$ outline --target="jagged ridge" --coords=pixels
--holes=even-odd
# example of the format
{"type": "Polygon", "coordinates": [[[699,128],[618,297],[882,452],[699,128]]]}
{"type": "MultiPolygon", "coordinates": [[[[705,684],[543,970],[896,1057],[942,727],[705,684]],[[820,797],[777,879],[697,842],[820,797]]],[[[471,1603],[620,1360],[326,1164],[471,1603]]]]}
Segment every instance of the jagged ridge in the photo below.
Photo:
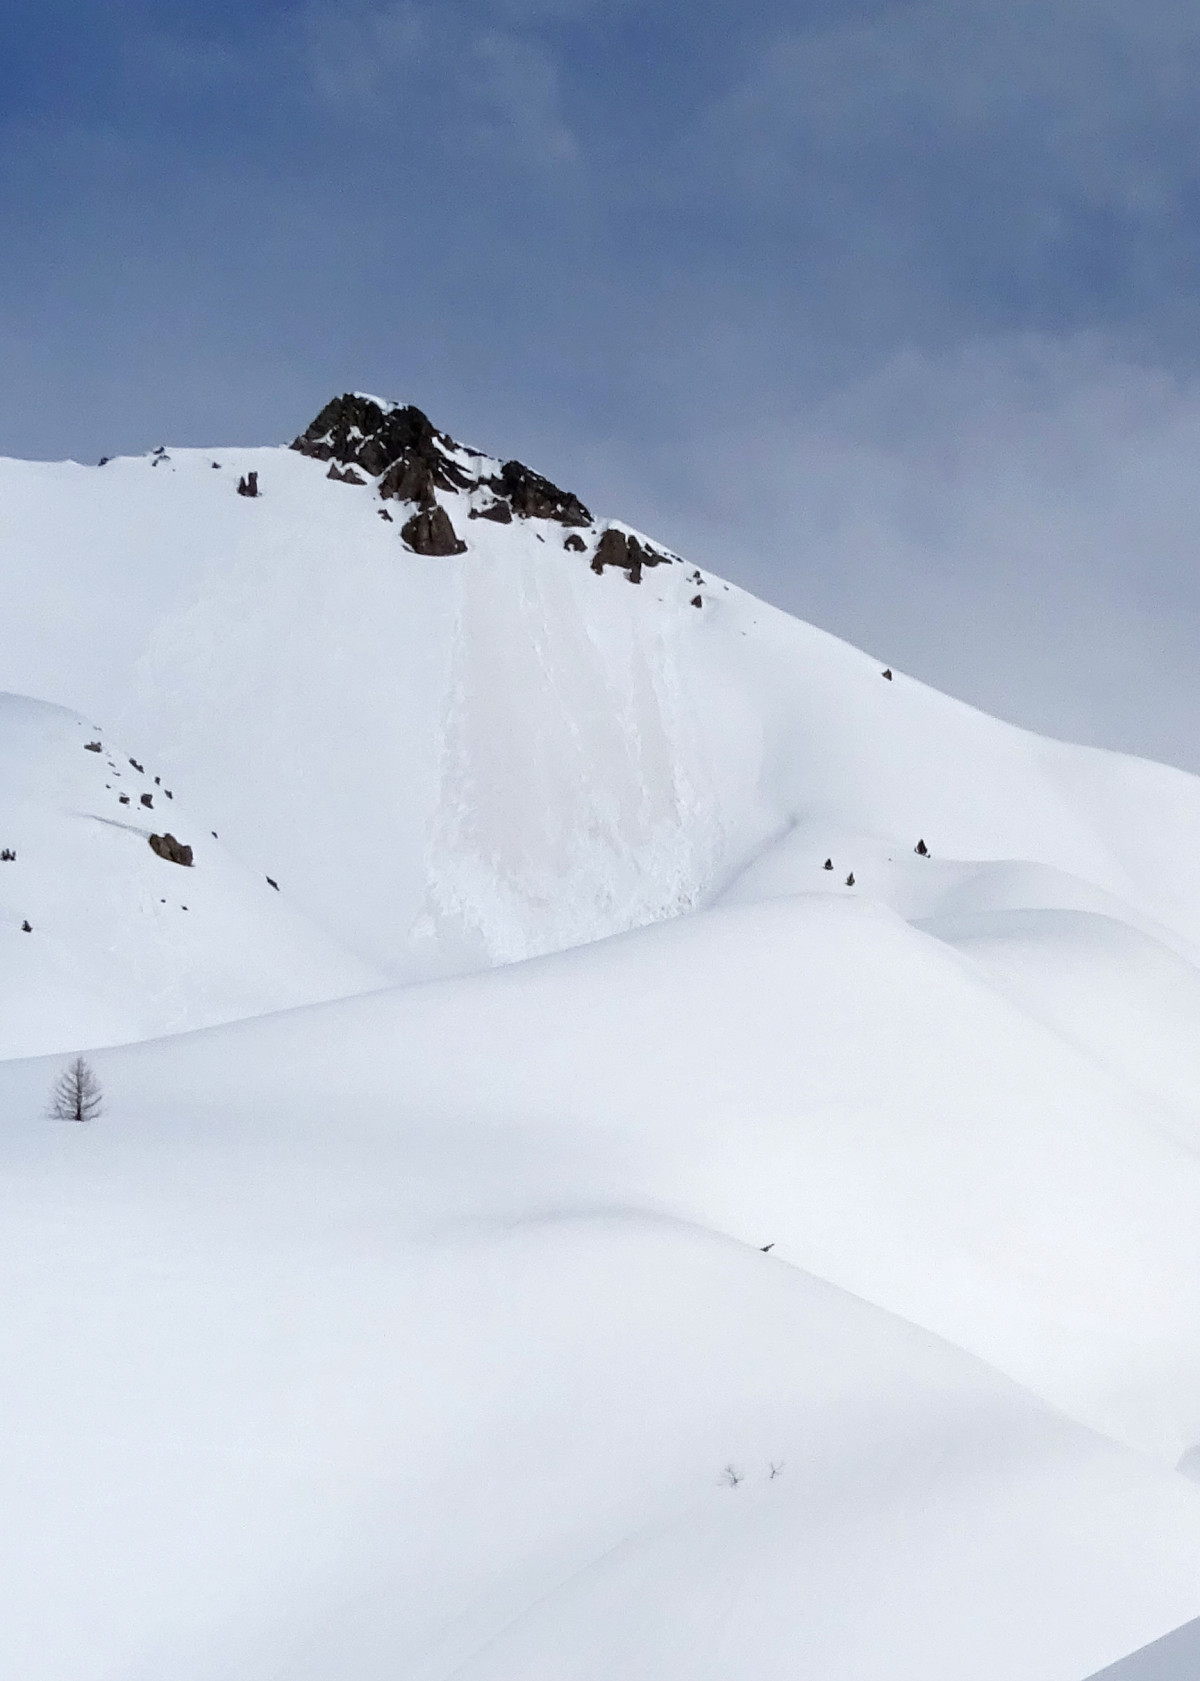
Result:
{"type": "Polygon", "coordinates": [[[438,489],[450,492],[491,491],[492,500],[471,513],[507,524],[514,517],[552,520],[567,526],[589,527],[594,519],[581,500],[514,459],[503,462],[466,448],[433,426],[426,413],[412,405],[386,405],[365,394],[348,393],[331,400],[291,447],[317,459],[357,465],[379,480],[380,497],[415,503],[426,513],[433,510],[438,489]]]}

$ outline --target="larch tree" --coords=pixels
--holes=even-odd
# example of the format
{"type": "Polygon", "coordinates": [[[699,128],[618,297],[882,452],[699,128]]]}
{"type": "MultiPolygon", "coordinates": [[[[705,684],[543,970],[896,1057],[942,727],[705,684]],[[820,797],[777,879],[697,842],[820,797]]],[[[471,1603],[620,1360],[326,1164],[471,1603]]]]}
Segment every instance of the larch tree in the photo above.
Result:
{"type": "Polygon", "coordinates": [[[95,1119],[102,1112],[102,1093],[98,1079],[83,1057],[77,1055],[65,1068],[52,1089],[49,1111],[50,1118],[63,1121],[86,1122],[95,1119]]]}

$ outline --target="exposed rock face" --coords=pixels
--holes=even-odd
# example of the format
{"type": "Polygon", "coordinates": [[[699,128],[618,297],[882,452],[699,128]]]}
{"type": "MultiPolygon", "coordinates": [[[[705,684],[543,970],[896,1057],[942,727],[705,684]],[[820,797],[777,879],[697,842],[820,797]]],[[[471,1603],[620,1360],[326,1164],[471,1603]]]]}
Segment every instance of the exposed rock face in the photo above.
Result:
{"type": "Polygon", "coordinates": [[[157,855],[167,861],[186,867],[191,867],[193,863],[193,850],[191,846],[180,842],[169,832],[163,835],[153,834],[149,835],[149,845],[157,855]]]}
{"type": "Polygon", "coordinates": [[[588,526],[593,518],[580,500],[513,459],[503,464],[460,446],[448,435],[438,431],[423,412],[413,406],[385,407],[366,395],[347,394],[332,400],[291,447],[318,460],[356,465],[380,480],[379,491],[382,498],[413,502],[424,511],[433,511],[436,491],[491,491],[492,500],[472,515],[507,523],[515,517],[553,520],[568,526],[588,526]]]}
{"type": "Polygon", "coordinates": [[[640,583],[643,568],[670,562],[670,557],[647,544],[643,545],[637,538],[614,527],[607,527],[603,533],[591,562],[591,569],[600,575],[606,566],[614,566],[625,570],[631,582],[640,583]]]}
{"type": "Polygon", "coordinates": [[[251,471],[249,474],[240,478],[237,487],[237,492],[240,496],[255,498],[259,496],[258,479],[257,471],[251,471]]]}
{"type": "Polygon", "coordinates": [[[552,483],[513,459],[503,464],[498,482],[495,478],[486,481],[497,494],[505,497],[518,517],[553,520],[567,526],[589,526],[593,517],[578,498],[571,493],[562,491],[552,483]]]}
{"type": "Polygon", "coordinates": [[[435,461],[415,453],[394,462],[381,477],[379,488],[380,498],[414,502],[427,510],[436,504],[436,488],[449,489],[456,488],[447,482],[448,476],[435,461]]]}
{"type": "Polygon", "coordinates": [[[510,524],[513,518],[512,509],[508,502],[501,500],[497,500],[480,508],[471,509],[468,518],[473,519],[484,519],[503,524],[510,524]]]}
{"type": "Polygon", "coordinates": [[[411,550],[419,554],[430,556],[444,556],[466,552],[467,544],[458,538],[448,514],[439,505],[416,513],[401,527],[401,537],[411,550]]]}
{"type": "Polygon", "coordinates": [[[392,464],[415,455],[432,461],[439,441],[453,450],[453,441],[437,431],[424,413],[412,405],[385,409],[369,397],[347,393],[330,401],[291,447],[322,461],[336,460],[344,465],[357,464],[373,477],[384,473],[392,464]]]}

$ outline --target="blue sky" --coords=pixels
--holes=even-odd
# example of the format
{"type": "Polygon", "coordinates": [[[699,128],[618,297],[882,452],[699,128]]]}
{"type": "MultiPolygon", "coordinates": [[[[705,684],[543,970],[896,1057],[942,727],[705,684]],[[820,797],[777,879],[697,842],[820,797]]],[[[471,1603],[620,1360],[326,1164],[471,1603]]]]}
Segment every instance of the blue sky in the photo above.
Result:
{"type": "Polygon", "coordinates": [[[622,514],[789,608],[978,703],[1036,727],[1200,765],[1197,712],[1200,361],[1200,12],[1161,0],[762,4],[557,0],[355,0],[193,5],[9,0],[0,17],[0,451],[80,459],[171,443],[266,442],[292,436],[331,393],[354,385],[414,400],[468,441],[529,459],[605,511],[622,514]]]}

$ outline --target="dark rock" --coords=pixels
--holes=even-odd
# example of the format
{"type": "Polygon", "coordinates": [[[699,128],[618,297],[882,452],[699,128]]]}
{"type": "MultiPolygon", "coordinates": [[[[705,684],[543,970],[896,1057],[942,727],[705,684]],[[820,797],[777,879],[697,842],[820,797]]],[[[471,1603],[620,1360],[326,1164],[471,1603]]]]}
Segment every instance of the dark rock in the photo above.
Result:
{"type": "Polygon", "coordinates": [[[119,797],[119,802],[123,805],[128,805],[130,802],[129,796],[122,794],[119,797]]]}
{"type": "Polygon", "coordinates": [[[582,538],[573,532],[564,539],[564,549],[582,553],[585,552],[586,546],[582,538]]]}
{"type": "Polygon", "coordinates": [[[625,570],[631,583],[640,583],[643,567],[650,567],[669,562],[669,557],[648,545],[643,545],[637,538],[620,531],[614,527],[608,527],[603,533],[591,561],[591,569],[599,575],[606,566],[615,566],[625,570]]]}
{"type": "Polygon", "coordinates": [[[111,458],[106,456],[101,458],[98,463],[98,466],[102,467],[108,464],[111,458]]]}
{"type": "Polygon", "coordinates": [[[380,498],[414,502],[423,509],[432,509],[436,503],[435,488],[453,489],[453,485],[442,483],[442,476],[435,473],[434,463],[424,456],[413,454],[394,462],[384,474],[380,482],[379,489],[380,498]]]}
{"type": "Polygon", "coordinates": [[[140,773],[144,775],[144,766],[134,759],[131,756],[128,761],[131,766],[140,773]]]}
{"type": "Polygon", "coordinates": [[[424,413],[412,405],[386,410],[369,398],[348,393],[329,402],[291,447],[321,461],[336,460],[345,465],[354,463],[376,478],[394,465],[417,459],[426,462],[435,473],[435,483],[442,489],[465,489],[471,485],[470,475],[447,455],[457,447],[448,436],[437,431],[424,413]]]}
{"type": "Polygon", "coordinates": [[[592,524],[592,515],[574,494],[566,492],[514,459],[502,465],[500,478],[489,480],[491,487],[508,500],[514,513],[520,517],[552,520],[567,526],[587,526],[592,524]]]}
{"type": "Polygon", "coordinates": [[[609,526],[602,534],[590,564],[592,569],[597,575],[601,574],[606,566],[615,566],[623,568],[628,565],[628,546],[625,534],[609,526]]]}
{"type": "Polygon", "coordinates": [[[21,926],[21,931],[28,933],[33,931],[31,925],[27,920],[23,920],[21,926]]]}
{"type": "Polygon", "coordinates": [[[920,838],[914,849],[915,853],[922,857],[926,857],[930,856],[928,849],[924,840],[920,838]]]}
{"type": "Polygon", "coordinates": [[[691,605],[695,608],[702,608],[703,604],[703,598],[698,594],[691,599],[691,605]]]}
{"type": "Polygon", "coordinates": [[[152,809],[153,803],[153,798],[151,794],[147,792],[141,795],[140,802],[144,808],[152,809]]]}
{"type": "Polygon", "coordinates": [[[256,471],[252,471],[247,475],[240,478],[237,487],[237,494],[246,497],[255,498],[259,496],[258,475],[256,471]]]}
{"type": "Polygon", "coordinates": [[[102,752],[102,743],[99,741],[85,743],[84,750],[91,752],[98,753],[102,752]]]}
{"type": "Polygon", "coordinates": [[[0,862],[11,861],[16,861],[16,854],[13,849],[5,848],[0,851],[0,862]]]}
{"type": "Polygon", "coordinates": [[[193,863],[193,850],[190,845],[183,844],[168,832],[162,835],[154,834],[149,835],[149,845],[156,854],[165,860],[184,867],[191,867],[193,863]]]}
{"type": "Polygon", "coordinates": [[[220,462],[213,461],[210,465],[213,470],[219,470],[221,466],[220,462]]]}
{"type": "Polygon", "coordinates": [[[825,871],[832,871],[834,866],[831,859],[827,858],[823,867],[825,871]]]}
{"type": "Polygon", "coordinates": [[[380,518],[392,524],[392,515],[385,509],[380,509],[378,512],[380,518]]]}
{"type": "Polygon", "coordinates": [[[885,668],[882,673],[883,678],[889,681],[893,681],[893,671],[889,668],[885,668]]]}
{"type": "Polygon", "coordinates": [[[448,514],[438,505],[431,510],[417,512],[401,527],[401,537],[412,551],[425,556],[446,556],[465,552],[467,545],[458,538],[448,514]]]}
{"type": "MultiPolygon", "coordinates": [[[[550,519],[566,525],[590,525],[592,517],[578,498],[514,460],[504,463],[497,477],[485,457],[475,457],[480,464],[474,473],[458,457],[460,449],[453,439],[437,430],[423,412],[411,405],[386,410],[369,397],[346,394],[331,401],[291,447],[317,460],[356,465],[380,481],[380,493],[384,498],[416,502],[423,510],[432,511],[435,491],[469,491],[485,486],[510,508],[508,517],[550,519]]],[[[479,516],[505,521],[505,514],[480,511],[479,516]]]]}
{"type": "Polygon", "coordinates": [[[348,467],[343,470],[337,466],[336,462],[331,462],[326,477],[330,479],[348,484],[361,486],[366,482],[362,476],[355,471],[353,467],[348,467]]]}
{"type": "Polygon", "coordinates": [[[274,890],[279,891],[278,883],[268,875],[265,878],[267,882],[274,890]]]}
{"type": "Polygon", "coordinates": [[[852,887],[855,885],[855,877],[852,871],[846,878],[845,886],[852,887]]]}
{"type": "Polygon", "coordinates": [[[506,525],[511,523],[513,516],[511,507],[506,501],[497,499],[483,507],[470,509],[468,519],[483,519],[506,525]]]}

